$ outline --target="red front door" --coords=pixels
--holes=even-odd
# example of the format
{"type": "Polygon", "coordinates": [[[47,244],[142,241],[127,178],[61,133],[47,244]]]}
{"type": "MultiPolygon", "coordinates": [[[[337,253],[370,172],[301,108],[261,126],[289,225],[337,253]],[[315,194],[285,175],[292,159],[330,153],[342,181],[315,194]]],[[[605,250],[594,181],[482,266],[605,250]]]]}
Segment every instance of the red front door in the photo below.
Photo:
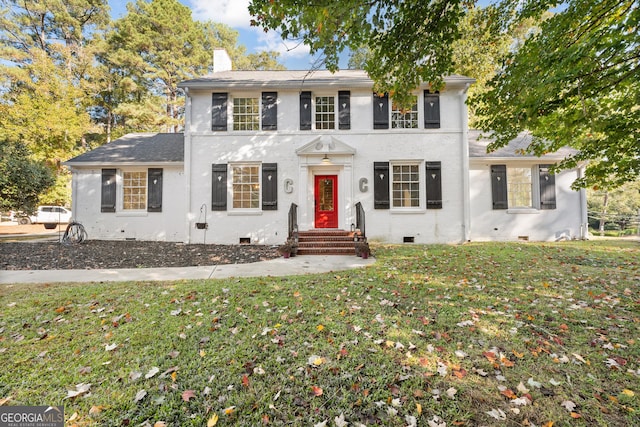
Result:
{"type": "Polygon", "coordinates": [[[338,228],[337,193],[337,175],[315,175],[315,188],[314,192],[315,206],[315,228],[338,228]]]}

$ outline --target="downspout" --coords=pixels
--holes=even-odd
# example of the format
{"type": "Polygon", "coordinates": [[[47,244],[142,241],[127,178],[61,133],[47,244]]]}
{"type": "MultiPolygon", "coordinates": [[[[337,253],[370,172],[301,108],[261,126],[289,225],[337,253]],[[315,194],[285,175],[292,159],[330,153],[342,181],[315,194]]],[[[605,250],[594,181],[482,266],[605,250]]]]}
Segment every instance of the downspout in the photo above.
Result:
{"type": "Polygon", "coordinates": [[[192,166],[191,155],[191,134],[190,130],[191,126],[192,108],[191,98],[188,87],[184,87],[185,97],[185,115],[184,138],[184,173],[186,197],[185,215],[183,219],[185,222],[185,229],[184,244],[191,244],[191,229],[190,225],[192,216],[191,211],[191,170],[192,166]]]}
{"type": "Polygon", "coordinates": [[[461,107],[461,119],[462,131],[461,135],[462,141],[462,157],[461,155],[462,185],[463,222],[462,229],[462,243],[470,241],[471,224],[470,213],[470,202],[469,167],[469,153],[468,130],[468,111],[466,103],[467,97],[467,91],[471,83],[467,83],[461,92],[462,100],[461,107]]]}

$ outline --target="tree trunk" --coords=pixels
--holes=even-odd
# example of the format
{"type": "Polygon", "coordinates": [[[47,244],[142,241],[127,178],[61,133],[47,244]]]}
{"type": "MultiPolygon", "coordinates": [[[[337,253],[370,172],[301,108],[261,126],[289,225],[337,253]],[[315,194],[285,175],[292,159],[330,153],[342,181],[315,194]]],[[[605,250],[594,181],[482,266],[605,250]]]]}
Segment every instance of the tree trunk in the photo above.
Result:
{"type": "Polygon", "coordinates": [[[604,194],[602,210],[600,218],[599,228],[600,236],[604,236],[606,217],[609,198],[609,196],[608,192],[605,192],[604,194]]]}

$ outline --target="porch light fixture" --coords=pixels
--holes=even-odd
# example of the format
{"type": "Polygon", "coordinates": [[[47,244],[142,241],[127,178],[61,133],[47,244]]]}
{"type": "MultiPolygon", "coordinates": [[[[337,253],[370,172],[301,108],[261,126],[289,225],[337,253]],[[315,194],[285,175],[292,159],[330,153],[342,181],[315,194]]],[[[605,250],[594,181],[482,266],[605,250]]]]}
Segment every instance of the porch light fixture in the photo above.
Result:
{"type": "Polygon", "coordinates": [[[326,153],[325,154],[323,158],[322,158],[321,162],[326,165],[331,164],[331,160],[328,157],[326,153]]]}

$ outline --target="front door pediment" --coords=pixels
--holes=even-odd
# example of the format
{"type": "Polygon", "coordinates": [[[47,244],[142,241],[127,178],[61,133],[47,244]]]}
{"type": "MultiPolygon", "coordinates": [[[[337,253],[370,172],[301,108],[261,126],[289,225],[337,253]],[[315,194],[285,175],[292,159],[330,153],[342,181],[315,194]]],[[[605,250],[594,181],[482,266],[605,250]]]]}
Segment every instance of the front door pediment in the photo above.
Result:
{"type": "Polygon", "coordinates": [[[299,156],[324,156],[325,154],[330,155],[349,155],[353,156],[356,152],[354,148],[330,135],[322,135],[317,137],[297,150],[296,153],[299,156]]]}

